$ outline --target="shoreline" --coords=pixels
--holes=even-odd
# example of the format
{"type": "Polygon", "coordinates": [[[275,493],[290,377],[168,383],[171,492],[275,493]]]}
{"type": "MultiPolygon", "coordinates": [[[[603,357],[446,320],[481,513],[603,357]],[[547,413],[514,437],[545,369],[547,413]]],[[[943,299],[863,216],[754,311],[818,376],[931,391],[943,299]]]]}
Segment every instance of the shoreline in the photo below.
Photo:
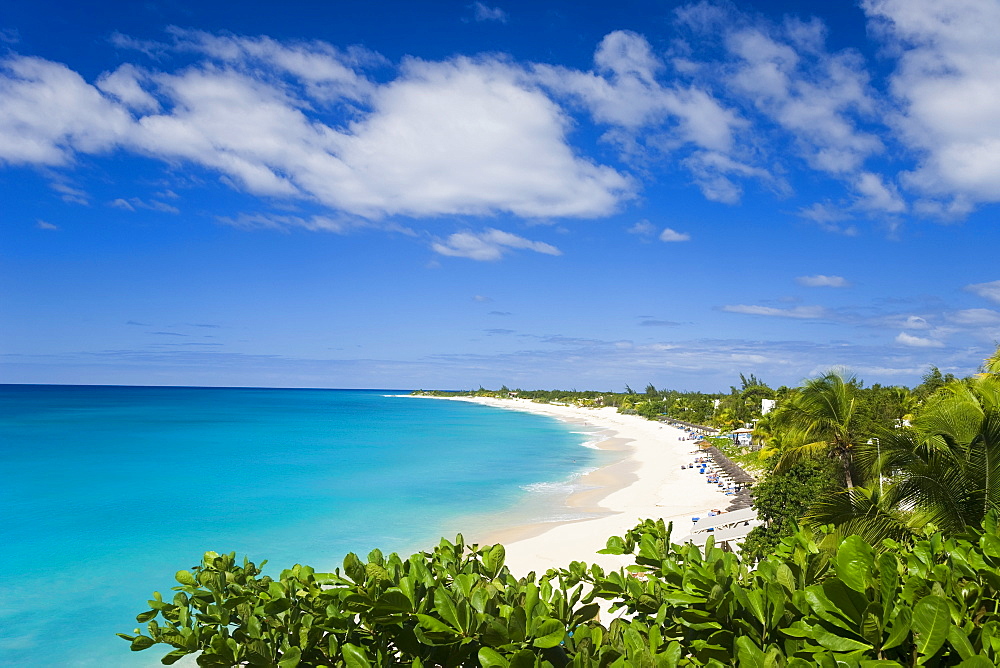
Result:
{"type": "Polygon", "coordinates": [[[622,535],[642,520],[663,518],[667,522],[674,521],[674,538],[687,535],[692,516],[703,516],[711,508],[725,508],[730,498],[692,469],[679,469],[695,457],[696,446],[681,429],[633,415],[619,415],[614,407],[592,408],[535,403],[524,399],[498,399],[483,397],[429,397],[533,413],[595,429],[601,440],[594,446],[602,451],[622,453],[620,458],[595,470],[585,473],[576,480],[584,488],[572,493],[564,502],[564,507],[573,513],[586,515],[578,519],[499,526],[474,533],[466,532],[468,542],[483,544],[502,543],[506,548],[508,568],[517,576],[568,566],[573,560],[596,564],[607,570],[632,564],[631,556],[597,554],[609,537],[622,535]]]}

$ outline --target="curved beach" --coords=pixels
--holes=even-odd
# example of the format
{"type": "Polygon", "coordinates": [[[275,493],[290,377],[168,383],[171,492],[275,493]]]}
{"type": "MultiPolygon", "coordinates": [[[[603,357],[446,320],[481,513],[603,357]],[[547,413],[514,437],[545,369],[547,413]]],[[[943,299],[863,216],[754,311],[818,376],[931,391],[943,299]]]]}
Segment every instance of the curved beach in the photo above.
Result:
{"type": "Polygon", "coordinates": [[[597,429],[601,438],[598,448],[620,450],[624,456],[620,461],[587,474],[579,481],[588,490],[571,496],[567,505],[596,516],[588,519],[518,526],[467,537],[481,543],[503,543],[507,551],[507,564],[516,575],[565,566],[574,560],[600,564],[604,568],[617,568],[633,563],[629,557],[598,554],[610,536],[621,535],[642,519],[661,518],[674,524],[674,536],[680,538],[689,532],[692,516],[704,516],[708,510],[725,508],[732,499],[694,470],[680,467],[694,461],[696,446],[681,429],[633,415],[618,414],[614,407],[594,408],[536,403],[522,399],[497,399],[478,397],[455,397],[454,400],[469,401],[495,407],[530,412],[597,429]]]}

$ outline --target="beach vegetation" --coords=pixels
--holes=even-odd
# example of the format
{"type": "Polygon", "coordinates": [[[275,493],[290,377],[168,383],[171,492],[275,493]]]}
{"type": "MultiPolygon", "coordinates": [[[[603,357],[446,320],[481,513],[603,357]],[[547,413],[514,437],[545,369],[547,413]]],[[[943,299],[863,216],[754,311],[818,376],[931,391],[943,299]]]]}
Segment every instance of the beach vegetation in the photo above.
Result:
{"type": "Polygon", "coordinates": [[[984,370],[990,368],[989,358],[977,376],[959,379],[932,366],[915,389],[864,385],[855,379],[831,372],[790,391],[772,412],[758,422],[753,437],[771,457],[762,457],[764,474],[754,489],[754,506],[766,521],[746,538],[753,554],[761,554],[769,543],[794,529],[788,521],[771,519],[766,509],[772,484],[780,484],[790,466],[811,457],[830,457],[841,465],[834,482],[811,498],[804,498],[795,524],[814,530],[829,526],[837,536],[859,535],[876,544],[887,538],[904,542],[915,540],[929,522],[950,537],[981,526],[987,514],[1000,505],[1000,376],[984,370]]]}
{"type": "Polygon", "coordinates": [[[178,571],[172,599],[156,594],[136,620],[147,628],[121,635],[135,652],[161,646],[171,648],[161,661],[168,665],[194,653],[200,666],[337,667],[437,666],[623,668],[631,666],[831,666],[995,666],[1000,659],[1000,538],[995,511],[987,514],[982,527],[946,538],[930,524],[912,544],[886,539],[874,545],[862,537],[796,531],[756,563],[716,546],[711,538],[705,548],[671,542],[671,527],[660,520],[646,520],[622,536],[609,537],[604,553],[632,556],[632,566],[610,571],[582,562],[516,579],[505,566],[503,546],[466,545],[461,537],[405,559],[374,550],[365,561],[350,553],[334,573],[319,573],[298,564],[272,580],[251,562],[209,552],[194,569],[178,571]]]}

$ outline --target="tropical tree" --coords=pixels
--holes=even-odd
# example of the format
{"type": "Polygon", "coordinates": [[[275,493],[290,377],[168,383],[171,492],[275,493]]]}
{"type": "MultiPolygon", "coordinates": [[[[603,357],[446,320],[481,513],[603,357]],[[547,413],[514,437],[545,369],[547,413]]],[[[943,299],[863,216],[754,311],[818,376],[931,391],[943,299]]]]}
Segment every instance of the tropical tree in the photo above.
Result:
{"type": "Polygon", "coordinates": [[[859,402],[858,395],[860,385],[853,375],[847,377],[836,371],[831,371],[819,377],[808,380],[783,403],[771,419],[772,423],[783,431],[785,444],[789,446],[776,465],[775,472],[781,473],[803,458],[816,457],[829,457],[839,462],[847,489],[853,488],[855,475],[853,463],[854,453],[860,440],[854,424],[859,402]]]}
{"type": "Polygon", "coordinates": [[[981,524],[989,510],[1000,508],[1000,377],[992,374],[953,383],[927,401],[922,410],[915,416],[912,429],[893,430],[880,439],[877,448],[865,447],[859,453],[859,462],[875,474],[887,479],[897,507],[911,508],[924,514],[919,520],[932,522],[945,532],[956,533],[981,524]]]}
{"type": "Polygon", "coordinates": [[[1000,346],[998,346],[997,350],[983,362],[983,371],[989,374],[1000,375],[1000,346]]]}

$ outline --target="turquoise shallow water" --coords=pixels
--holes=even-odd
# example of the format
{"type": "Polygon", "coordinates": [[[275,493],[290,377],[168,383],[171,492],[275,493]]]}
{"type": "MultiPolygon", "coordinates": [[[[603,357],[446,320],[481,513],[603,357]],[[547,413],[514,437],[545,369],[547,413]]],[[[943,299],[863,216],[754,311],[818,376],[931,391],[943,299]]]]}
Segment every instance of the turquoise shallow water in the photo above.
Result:
{"type": "Polygon", "coordinates": [[[332,569],[348,551],[409,551],[429,546],[474,518],[524,504],[525,496],[559,493],[575,472],[595,466],[598,452],[581,446],[587,436],[550,418],[464,403],[391,396],[385,391],[0,385],[0,525],[4,542],[0,554],[0,665],[103,666],[159,665],[157,649],[134,654],[113,633],[131,631],[152,590],[169,591],[175,570],[192,567],[206,550],[243,553],[278,570],[297,562],[332,569]]]}

